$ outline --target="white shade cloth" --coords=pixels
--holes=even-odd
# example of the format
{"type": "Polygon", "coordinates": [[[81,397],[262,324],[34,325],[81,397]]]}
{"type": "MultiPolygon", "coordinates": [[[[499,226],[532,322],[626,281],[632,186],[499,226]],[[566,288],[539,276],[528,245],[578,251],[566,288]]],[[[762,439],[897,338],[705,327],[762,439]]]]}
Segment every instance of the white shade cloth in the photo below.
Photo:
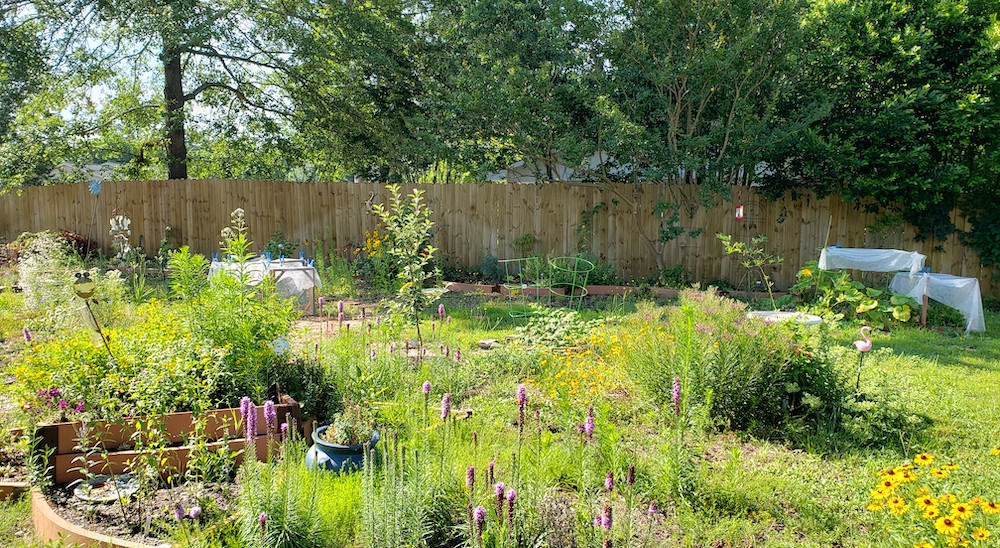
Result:
{"type": "Polygon", "coordinates": [[[985,332],[985,326],[979,280],[975,278],[963,277],[938,273],[911,275],[900,273],[895,275],[889,286],[890,290],[900,293],[921,301],[924,295],[930,298],[960,311],[967,320],[966,332],[985,332]]]}
{"type": "MultiPolygon", "coordinates": [[[[279,294],[286,297],[300,295],[313,288],[321,288],[321,282],[316,269],[305,261],[300,259],[268,260],[262,258],[255,258],[243,264],[250,285],[260,284],[266,272],[270,274],[275,278],[279,294]]],[[[241,265],[235,262],[213,261],[210,266],[209,277],[213,276],[218,272],[224,272],[237,276],[241,265]]]]}
{"type": "Polygon", "coordinates": [[[833,247],[827,247],[822,249],[818,265],[820,269],[826,270],[837,269],[853,269],[872,272],[883,272],[908,271],[912,274],[916,274],[922,270],[926,256],[915,251],[911,252],[889,249],[841,248],[833,247]]]}

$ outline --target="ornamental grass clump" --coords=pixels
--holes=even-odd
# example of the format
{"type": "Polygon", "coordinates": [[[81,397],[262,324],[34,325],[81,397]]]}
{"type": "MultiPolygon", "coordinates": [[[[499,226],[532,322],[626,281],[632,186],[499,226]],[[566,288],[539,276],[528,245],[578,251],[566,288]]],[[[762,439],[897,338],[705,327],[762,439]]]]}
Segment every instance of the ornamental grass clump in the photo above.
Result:
{"type": "MultiPolygon", "coordinates": [[[[1000,525],[1000,502],[981,495],[959,495],[954,492],[954,475],[962,474],[961,466],[953,463],[935,463],[935,457],[927,453],[915,455],[912,462],[904,463],[892,468],[884,468],[878,472],[878,477],[871,490],[867,509],[884,525],[884,529],[894,538],[920,548],[931,548],[941,546],[967,546],[984,542],[991,537],[1000,525]]],[[[1000,446],[990,452],[995,456],[1000,456],[1000,446]]]]}

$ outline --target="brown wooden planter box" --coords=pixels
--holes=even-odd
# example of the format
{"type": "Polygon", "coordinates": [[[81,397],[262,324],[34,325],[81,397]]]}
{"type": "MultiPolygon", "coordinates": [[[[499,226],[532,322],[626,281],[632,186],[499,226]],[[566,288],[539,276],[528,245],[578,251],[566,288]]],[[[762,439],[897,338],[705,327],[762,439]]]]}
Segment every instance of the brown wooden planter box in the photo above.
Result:
{"type": "Polygon", "coordinates": [[[553,288],[530,286],[526,288],[516,285],[501,285],[499,288],[499,293],[504,296],[522,296],[536,297],[561,296],[566,294],[566,289],[557,287],[553,288]]]}
{"type": "Polygon", "coordinates": [[[58,515],[38,489],[32,489],[32,519],[36,533],[41,540],[48,541],[60,540],[69,545],[84,547],[145,548],[169,548],[168,543],[155,546],[138,543],[95,532],[74,524],[58,515]]]}
{"type": "MultiPolygon", "coordinates": [[[[39,426],[35,434],[42,439],[43,446],[55,448],[49,462],[55,483],[64,483],[84,477],[79,468],[88,460],[93,461],[89,469],[95,473],[121,473],[127,468],[128,462],[137,459],[142,453],[131,449],[134,445],[131,438],[136,432],[134,425],[137,419],[127,419],[122,422],[94,421],[89,424],[91,440],[87,447],[99,445],[110,452],[106,460],[96,451],[87,458],[86,451],[78,450],[81,423],[61,423],[39,426]]],[[[174,472],[184,472],[191,448],[181,444],[187,441],[188,434],[192,432],[195,418],[191,412],[164,414],[163,421],[167,447],[163,448],[165,460],[164,475],[174,472]]],[[[205,413],[205,426],[203,434],[211,449],[217,450],[227,443],[232,450],[244,449],[243,429],[239,408],[213,410],[205,413]]],[[[299,404],[287,396],[282,396],[281,403],[276,405],[277,425],[286,422],[298,425],[300,421],[299,404]]],[[[260,461],[267,457],[267,433],[262,404],[256,407],[257,417],[256,455],[260,461]]]]}
{"type": "Polygon", "coordinates": [[[500,291],[496,285],[467,283],[451,282],[445,282],[445,287],[448,291],[459,292],[469,292],[490,294],[500,291]]]}
{"type": "Polygon", "coordinates": [[[649,289],[652,295],[656,297],[663,298],[677,298],[679,294],[679,290],[675,289],[668,288],[650,287],[649,289]]]}
{"type": "Polygon", "coordinates": [[[12,481],[0,481],[0,502],[1,502],[27,491],[30,486],[28,482],[24,481],[20,481],[16,482],[12,481]]]}
{"type": "Polygon", "coordinates": [[[587,285],[586,287],[588,295],[615,296],[620,296],[638,292],[640,288],[628,286],[604,285],[587,285]]]}

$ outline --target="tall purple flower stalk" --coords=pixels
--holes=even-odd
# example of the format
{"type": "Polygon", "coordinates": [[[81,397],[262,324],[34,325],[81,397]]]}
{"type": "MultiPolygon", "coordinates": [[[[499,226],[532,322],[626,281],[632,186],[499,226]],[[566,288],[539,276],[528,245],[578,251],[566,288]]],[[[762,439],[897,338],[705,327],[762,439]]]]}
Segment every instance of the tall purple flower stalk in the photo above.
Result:
{"type": "Polygon", "coordinates": [[[258,522],[260,526],[262,536],[266,535],[266,526],[268,517],[265,512],[261,512],[258,517],[258,522]]]}
{"type": "Polygon", "coordinates": [[[615,484],[613,475],[612,470],[608,469],[606,477],[604,483],[605,489],[608,491],[613,491],[615,484]]]}
{"type": "Polygon", "coordinates": [[[30,343],[32,341],[32,337],[31,333],[26,326],[22,328],[22,332],[24,339],[26,343],[30,343]]]}
{"type": "Polygon", "coordinates": [[[270,400],[265,400],[264,405],[264,417],[268,435],[272,435],[276,432],[277,420],[277,414],[275,404],[270,400]]]}
{"type": "Polygon", "coordinates": [[[524,384],[519,384],[516,391],[516,398],[519,414],[519,429],[523,429],[524,423],[525,408],[527,400],[526,388],[524,384]]]}
{"type": "Polygon", "coordinates": [[[441,416],[442,420],[447,420],[451,413],[452,401],[452,393],[445,393],[442,400],[441,412],[441,416]]]}
{"type": "Polygon", "coordinates": [[[651,501],[650,503],[647,511],[648,515],[652,516],[658,513],[658,507],[656,501],[651,501]]]}
{"type": "Polygon", "coordinates": [[[488,465],[487,480],[486,484],[493,484],[495,477],[494,472],[495,464],[495,460],[491,460],[488,465]]]}
{"type": "Polygon", "coordinates": [[[679,377],[674,377],[673,381],[672,392],[672,400],[673,408],[675,416],[680,416],[680,410],[681,386],[679,377]]]}
{"type": "Polygon", "coordinates": [[[613,520],[612,519],[612,507],[610,502],[605,502],[603,506],[601,517],[601,527],[606,531],[610,531],[612,527],[613,520]]]}
{"type": "Polygon", "coordinates": [[[503,481],[495,483],[494,487],[496,499],[498,522],[502,522],[506,491],[506,487],[503,481]]]}
{"type": "Polygon", "coordinates": [[[343,300],[339,300],[337,304],[337,309],[338,313],[342,319],[344,312],[344,302],[343,300]]]}
{"type": "Polygon", "coordinates": [[[515,488],[509,488],[506,493],[507,510],[508,526],[509,530],[513,531],[514,519],[514,504],[517,494],[515,488]]]}
{"type": "Polygon", "coordinates": [[[584,425],[584,432],[588,439],[592,439],[595,429],[595,419],[594,414],[593,407],[591,404],[588,408],[586,419],[584,425]]]}
{"type": "Polygon", "coordinates": [[[443,321],[445,317],[445,308],[443,303],[440,303],[438,307],[438,315],[439,319],[443,321]]]}
{"type": "Polygon", "coordinates": [[[473,511],[473,520],[475,525],[476,531],[477,536],[481,543],[481,539],[484,528],[486,515],[486,509],[482,505],[478,505],[473,511]]]}
{"type": "Polygon", "coordinates": [[[635,464],[630,464],[627,469],[626,477],[625,482],[630,487],[634,485],[635,481],[635,464]]]}
{"type": "Polygon", "coordinates": [[[469,489],[471,495],[474,489],[475,483],[475,467],[471,465],[467,467],[466,476],[466,484],[469,489]]]}

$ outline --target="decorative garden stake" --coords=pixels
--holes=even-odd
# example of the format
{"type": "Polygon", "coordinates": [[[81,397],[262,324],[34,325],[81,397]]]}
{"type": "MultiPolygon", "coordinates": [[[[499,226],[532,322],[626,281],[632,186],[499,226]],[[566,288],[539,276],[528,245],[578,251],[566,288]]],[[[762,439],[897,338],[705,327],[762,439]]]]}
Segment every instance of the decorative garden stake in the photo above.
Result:
{"type": "Polygon", "coordinates": [[[854,345],[859,352],[859,362],[856,385],[856,391],[859,390],[860,380],[864,354],[871,350],[872,346],[872,340],[867,336],[866,331],[871,332],[871,327],[866,325],[861,327],[860,332],[862,339],[853,341],[854,345]]]}
{"type": "Polygon", "coordinates": [[[82,299],[91,318],[94,326],[102,341],[112,361],[116,361],[111,351],[109,343],[90,305],[90,301],[93,296],[96,285],[91,279],[89,272],[84,271],[75,274],[76,280],[73,285],[74,291],[79,298],[82,299]]]}

